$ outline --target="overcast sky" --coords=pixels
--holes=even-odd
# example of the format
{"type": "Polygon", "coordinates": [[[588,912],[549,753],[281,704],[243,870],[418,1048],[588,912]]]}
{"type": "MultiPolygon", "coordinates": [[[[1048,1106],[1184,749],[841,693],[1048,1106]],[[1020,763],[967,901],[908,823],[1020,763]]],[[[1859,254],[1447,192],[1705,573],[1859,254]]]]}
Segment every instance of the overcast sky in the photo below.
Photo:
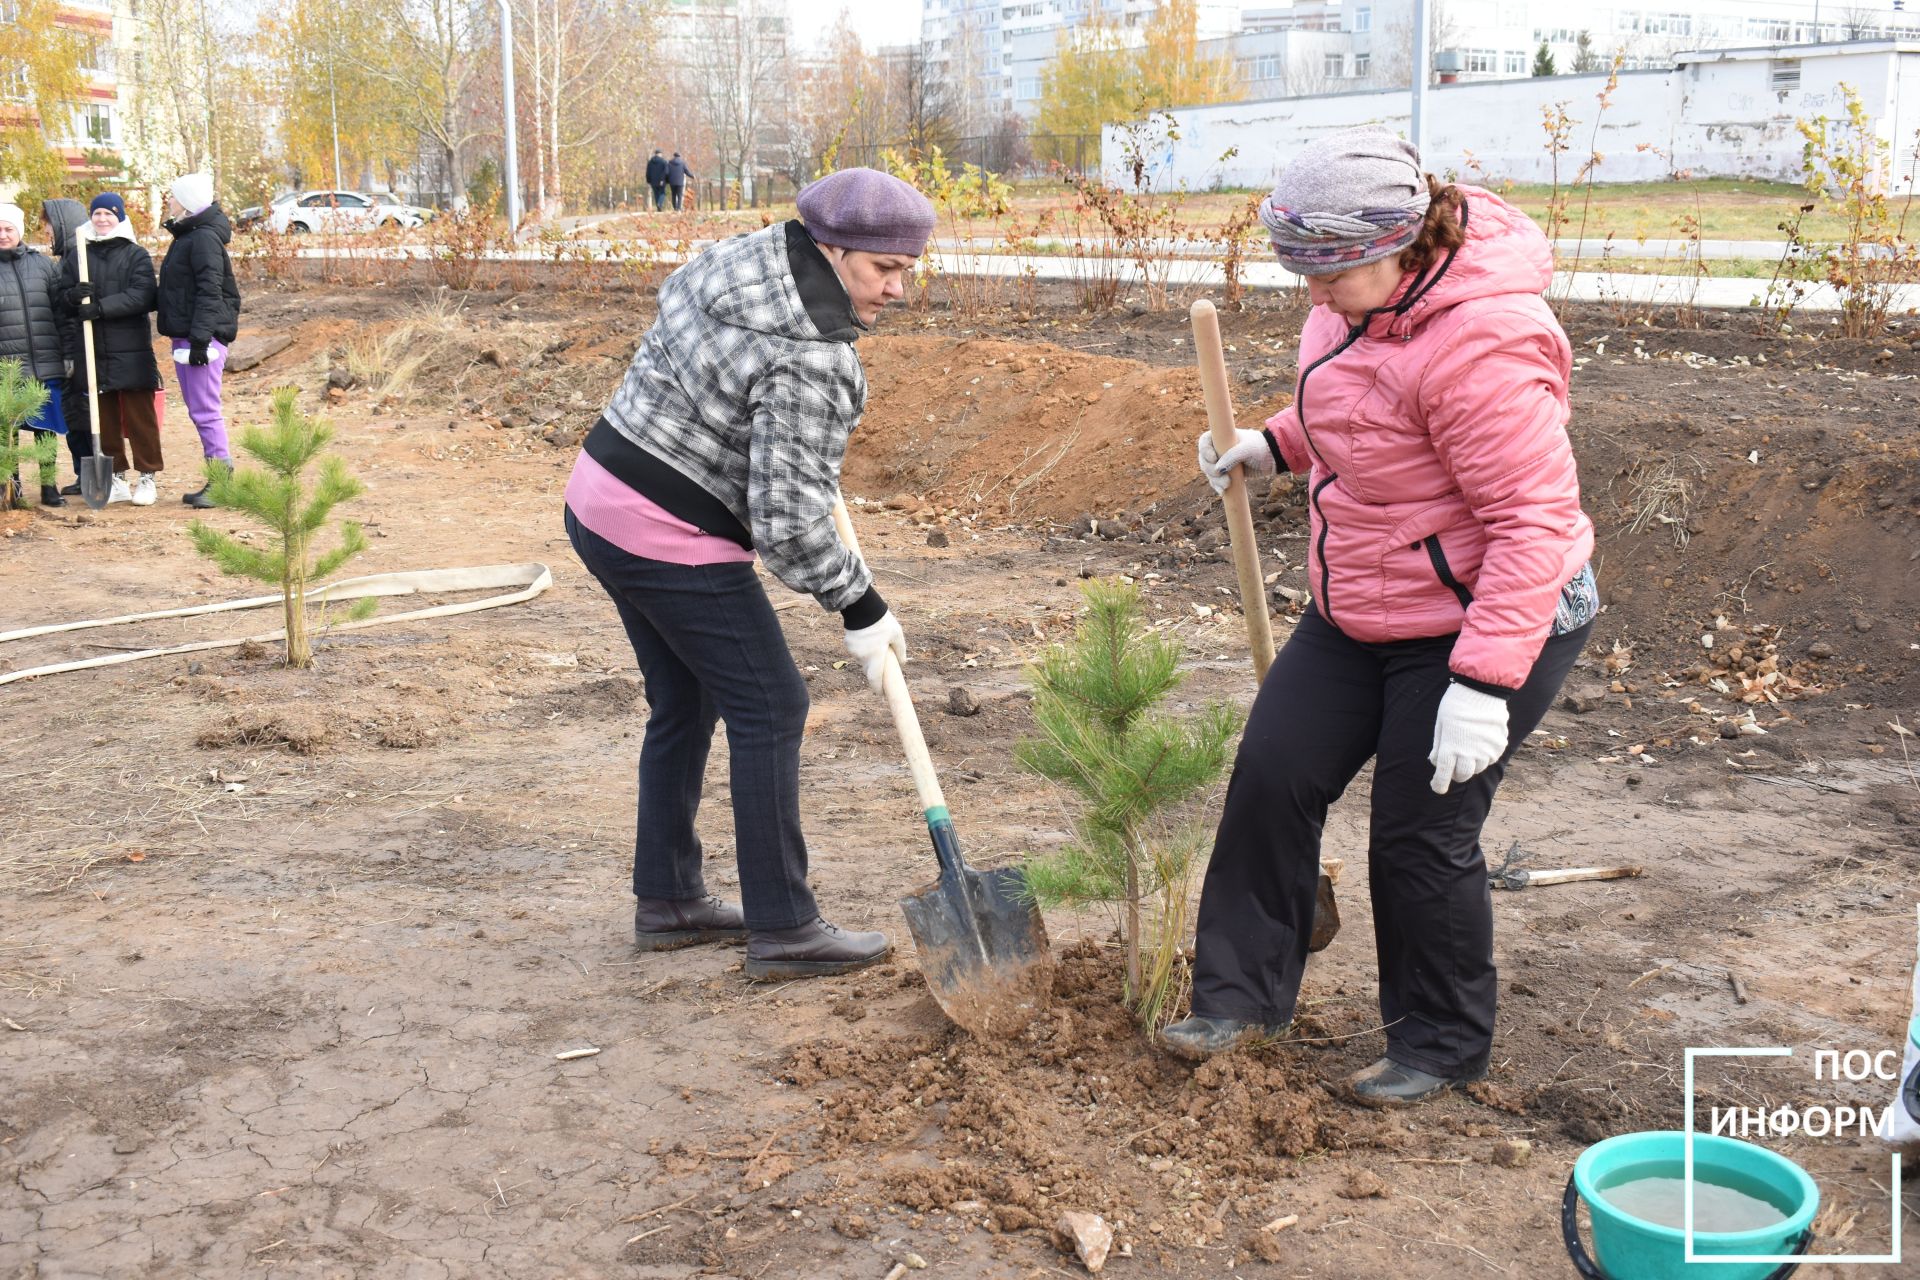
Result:
{"type": "Polygon", "coordinates": [[[811,46],[819,44],[835,24],[841,11],[847,10],[852,25],[869,51],[881,45],[904,43],[917,38],[920,26],[921,0],[789,0],[793,30],[801,42],[811,46]]]}

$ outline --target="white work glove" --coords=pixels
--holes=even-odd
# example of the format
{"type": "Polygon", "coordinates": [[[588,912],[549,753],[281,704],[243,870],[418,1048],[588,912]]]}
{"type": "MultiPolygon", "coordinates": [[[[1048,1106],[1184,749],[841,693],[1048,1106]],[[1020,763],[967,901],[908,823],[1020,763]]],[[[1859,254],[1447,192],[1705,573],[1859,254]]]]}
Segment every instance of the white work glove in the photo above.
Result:
{"type": "Polygon", "coordinates": [[[1198,439],[1198,459],[1200,469],[1216,494],[1224,494],[1228,486],[1229,475],[1233,467],[1241,466],[1248,477],[1257,474],[1271,475],[1276,472],[1276,462],[1263,431],[1236,428],[1236,442],[1222,455],[1216,451],[1210,432],[1203,432],[1198,439]]]}
{"type": "Polygon", "coordinates": [[[1439,705],[1429,762],[1436,767],[1430,786],[1435,793],[1445,795],[1452,784],[1469,780],[1493,764],[1505,750],[1508,742],[1508,710],[1506,701],[1459,683],[1450,684],[1439,705]]]}
{"type": "Polygon", "coordinates": [[[845,643],[852,656],[861,663],[869,686],[877,694],[883,693],[884,657],[890,649],[902,665],[908,659],[903,629],[889,610],[876,622],[864,628],[850,629],[845,632],[845,643]]]}

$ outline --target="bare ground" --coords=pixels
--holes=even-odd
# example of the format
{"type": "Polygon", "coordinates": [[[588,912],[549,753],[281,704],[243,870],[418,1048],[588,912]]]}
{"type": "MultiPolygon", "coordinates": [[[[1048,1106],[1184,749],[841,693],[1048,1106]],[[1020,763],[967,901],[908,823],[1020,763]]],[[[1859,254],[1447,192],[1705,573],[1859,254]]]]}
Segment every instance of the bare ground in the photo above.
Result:
{"type": "MultiPolygon", "coordinates": [[[[1197,1069],[1154,1054],[1115,1008],[1109,920],[1061,913],[1048,921],[1062,963],[1053,1013],[1013,1043],[978,1044],[947,1027],[921,987],[894,901],[931,874],[910,783],[882,709],[840,660],[837,623],[797,596],[781,616],[815,699],[802,765],[816,886],[834,919],[896,932],[896,962],[857,977],[761,988],[743,982],[733,948],[636,956],[627,931],[632,772],[646,711],[618,622],[569,554],[557,516],[573,439],[617,379],[648,311],[596,296],[475,296],[386,400],[355,387],[331,406],[374,538],[358,571],[545,559],[557,585],[530,605],[330,639],[309,675],[233,650],[44,679],[0,690],[10,729],[0,862],[0,1272],[29,1276],[883,1276],[897,1259],[955,1277],[1075,1273],[1045,1231],[1063,1206],[1106,1214],[1124,1247],[1113,1274],[1405,1277],[1563,1273],[1558,1197],[1578,1150],[1607,1134],[1679,1123],[1684,1045],[1796,1045],[1794,1059],[1703,1073],[1704,1105],[1886,1104],[1889,1090],[1813,1081],[1811,1050],[1892,1047],[1907,1019],[1920,853],[1920,783],[1897,725],[1920,723],[1915,575],[1920,533],[1910,349],[1750,340],[1737,329],[1627,332],[1584,315],[1575,430],[1609,606],[1570,698],[1519,758],[1487,833],[1496,855],[1517,840],[1535,866],[1644,864],[1644,879],[1497,894],[1503,1008],[1493,1078],[1478,1094],[1391,1116],[1350,1107],[1336,1082],[1380,1052],[1366,896],[1364,775],[1329,823],[1328,850],[1348,858],[1342,935],[1311,964],[1296,1040],[1197,1069]],[[1496,1143],[1533,1143],[1519,1167],[1494,1164],[1496,1143]]],[[[988,863],[1062,841],[1067,814],[1010,756],[1029,723],[1019,663],[1071,627],[1080,573],[1127,572],[1190,650],[1189,698],[1251,698],[1240,618],[1188,452],[1201,417],[1178,318],[1041,310],[1026,320],[907,316],[864,345],[874,402],[847,470],[866,544],[916,649],[910,676],[963,839],[988,863]],[[946,714],[954,685],[980,701],[977,717],[946,714]]],[[[249,594],[192,556],[178,504],[193,436],[174,405],[161,506],[9,516],[0,629],[249,594]]],[[[392,329],[407,293],[264,292],[249,304],[257,328],[295,332],[295,347],[229,385],[235,419],[259,420],[269,386],[294,380],[320,399],[327,348],[392,329]]],[[[1822,1252],[1887,1248],[1886,1155],[1871,1140],[1788,1142],[1823,1185],[1822,1252]]],[[[1262,310],[1227,317],[1245,402],[1282,403],[1297,316],[1262,310]]],[[[1261,519],[1275,589],[1300,585],[1300,499],[1281,483],[1261,519]]],[[[716,752],[702,822],[715,888],[734,885],[724,752],[716,752]]],[[[123,645],[250,631],[252,624],[175,623],[93,639],[123,645]]],[[[53,638],[8,646],[9,668],[104,651],[53,638]]]]}

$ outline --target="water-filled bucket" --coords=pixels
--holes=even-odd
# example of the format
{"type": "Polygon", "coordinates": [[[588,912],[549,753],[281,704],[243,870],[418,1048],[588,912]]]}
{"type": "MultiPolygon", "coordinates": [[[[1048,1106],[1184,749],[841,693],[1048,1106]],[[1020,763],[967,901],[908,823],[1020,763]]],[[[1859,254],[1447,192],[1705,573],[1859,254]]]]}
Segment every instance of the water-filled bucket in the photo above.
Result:
{"type": "MultiPolygon", "coordinates": [[[[1578,1158],[1563,1199],[1562,1230],[1574,1266],[1586,1280],[1783,1280],[1797,1269],[1797,1263],[1686,1263],[1683,1231],[1629,1214],[1613,1204],[1603,1193],[1652,1176],[1677,1179],[1683,1177],[1685,1135],[1677,1130],[1620,1135],[1590,1147],[1578,1158]],[[1594,1249],[1590,1259],[1578,1234],[1577,1209],[1581,1200],[1590,1208],[1594,1249]]],[[[1729,1138],[1694,1134],[1694,1178],[1765,1201],[1785,1217],[1776,1224],[1740,1232],[1694,1232],[1694,1254],[1782,1256],[1803,1254],[1811,1242],[1810,1224],[1818,1208],[1819,1190],[1797,1164],[1761,1147],[1729,1138]]]]}

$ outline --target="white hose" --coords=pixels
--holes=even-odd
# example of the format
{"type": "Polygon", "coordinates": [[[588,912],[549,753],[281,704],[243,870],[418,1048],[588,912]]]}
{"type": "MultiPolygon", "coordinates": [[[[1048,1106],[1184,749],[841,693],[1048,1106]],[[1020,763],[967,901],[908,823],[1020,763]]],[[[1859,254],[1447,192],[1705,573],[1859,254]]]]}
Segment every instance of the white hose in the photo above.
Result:
{"type": "MultiPolygon", "coordinates": [[[[307,591],[309,603],[329,600],[511,588],[515,590],[473,601],[438,606],[329,626],[328,632],[366,629],[395,623],[476,612],[532,600],[553,584],[549,567],[541,562],[495,565],[375,574],[344,580],[307,591]]],[[[257,634],[105,656],[20,670],[0,675],[0,685],[31,678],[193,652],[284,639],[284,629],[257,634]]],[[[47,625],[0,633],[0,643],[44,635],[147,621],[282,605],[283,597],[275,595],[108,618],[47,625]]]]}

